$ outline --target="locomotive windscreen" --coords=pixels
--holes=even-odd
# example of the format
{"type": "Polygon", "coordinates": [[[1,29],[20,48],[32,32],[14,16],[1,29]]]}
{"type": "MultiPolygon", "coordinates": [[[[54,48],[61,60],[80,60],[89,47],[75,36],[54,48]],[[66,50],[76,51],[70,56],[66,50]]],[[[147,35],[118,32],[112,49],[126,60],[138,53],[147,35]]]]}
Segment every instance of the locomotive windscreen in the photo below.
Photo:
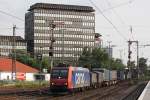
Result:
{"type": "Polygon", "coordinates": [[[69,77],[68,76],[68,70],[66,69],[53,69],[52,71],[51,78],[62,79],[69,77]]]}

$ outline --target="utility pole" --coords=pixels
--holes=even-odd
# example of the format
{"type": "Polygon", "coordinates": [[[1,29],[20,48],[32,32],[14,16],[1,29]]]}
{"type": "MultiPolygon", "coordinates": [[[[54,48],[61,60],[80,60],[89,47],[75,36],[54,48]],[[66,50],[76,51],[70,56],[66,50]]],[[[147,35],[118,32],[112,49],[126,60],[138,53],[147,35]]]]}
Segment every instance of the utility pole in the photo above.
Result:
{"type": "MultiPolygon", "coordinates": [[[[109,70],[112,70],[111,69],[111,53],[110,55],[111,43],[113,41],[108,41],[109,47],[108,46],[109,52],[108,50],[109,54],[109,70]]],[[[109,81],[110,79],[110,71],[109,72],[109,81]]]]}
{"type": "Polygon", "coordinates": [[[139,43],[140,42],[136,41],[137,45],[137,67],[138,79],[139,77],[139,43]]]}
{"type": "Polygon", "coordinates": [[[16,52],[15,48],[16,44],[15,41],[16,43],[15,33],[16,29],[16,25],[13,25],[13,34],[12,47],[12,80],[16,80],[16,52]]]}
{"type": "Polygon", "coordinates": [[[120,59],[122,62],[122,54],[123,50],[121,49],[119,50],[120,54],[120,59]]]}
{"type": "Polygon", "coordinates": [[[110,48],[111,50],[111,42],[113,41],[108,41],[108,45],[109,43],[108,48],[109,52],[108,50],[109,56],[110,59],[111,57],[111,53],[110,55],[111,51],[110,48]]]}

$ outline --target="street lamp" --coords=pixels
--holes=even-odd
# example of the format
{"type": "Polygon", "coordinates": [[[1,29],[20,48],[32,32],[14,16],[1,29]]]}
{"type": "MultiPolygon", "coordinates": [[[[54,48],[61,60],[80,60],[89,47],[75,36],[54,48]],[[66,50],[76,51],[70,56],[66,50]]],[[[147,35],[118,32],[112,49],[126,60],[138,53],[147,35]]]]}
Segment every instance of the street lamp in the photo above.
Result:
{"type": "Polygon", "coordinates": [[[99,47],[99,45],[101,49],[102,45],[102,42],[100,38],[102,35],[98,33],[95,33],[95,44],[96,44],[98,45],[95,45],[99,47]]]}

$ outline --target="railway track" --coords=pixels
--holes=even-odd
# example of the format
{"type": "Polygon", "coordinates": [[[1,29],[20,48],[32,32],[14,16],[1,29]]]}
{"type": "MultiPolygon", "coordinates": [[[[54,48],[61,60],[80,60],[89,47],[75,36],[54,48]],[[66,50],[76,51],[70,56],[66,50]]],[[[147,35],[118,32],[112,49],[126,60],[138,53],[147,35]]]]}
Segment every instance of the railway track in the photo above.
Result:
{"type": "MultiPolygon", "coordinates": [[[[108,96],[113,94],[113,92],[115,92],[125,89],[123,88],[128,88],[129,86],[128,87],[128,82],[122,82],[124,83],[120,83],[116,85],[108,87],[99,88],[86,91],[82,92],[76,93],[73,95],[67,95],[62,97],[58,97],[54,99],[51,100],[102,100],[104,98],[108,97],[108,96]]],[[[106,99],[104,100],[108,100],[110,99],[106,99]]]]}
{"type": "Polygon", "coordinates": [[[120,83],[113,86],[105,87],[94,89],[88,90],[81,92],[76,93],[71,95],[71,94],[52,95],[48,90],[48,89],[39,90],[33,91],[23,91],[19,93],[10,94],[6,95],[2,95],[0,96],[0,100],[119,100],[117,99],[109,99],[114,96],[115,98],[116,93],[123,91],[129,87],[128,82],[126,81],[121,83],[120,83]]]}
{"type": "Polygon", "coordinates": [[[41,89],[29,90],[20,90],[22,89],[18,90],[19,89],[15,90],[8,90],[1,92],[0,93],[0,100],[42,100],[43,99],[44,100],[47,96],[47,98],[51,98],[52,96],[49,91],[50,90],[43,88],[45,89],[41,89]]]}
{"type": "Polygon", "coordinates": [[[49,90],[49,88],[46,89],[46,88],[42,89],[30,90],[21,90],[23,91],[19,90],[17,90],[11,91],[13,90],[9,91],[9,90],[2,93],[1,91],[0,95],[0,100],[52,100],[58,97],[62,97],[67,94],[52,94],[49,90]]]}
{"type": "Polygon", "coordinates": [[[143,82],[145,83],[140,83],[136,89],[131,92],[125,97],[124,96],[123,100],[137,100],[144,89],[146,87],[147,83],[148,82],[143,82]]]}
{"type": "Polygon", "coordinates": [[[125,88],[128,88],[128,85],[122,84],[118,84],[114,86],[110,86],[109,88],[105,87],[107,88],[102,88],[102,91],[100,88],[99,90],[94,92],[90,95],[88,95],[79,99],[80,100],[90,100],[88,99],[93,100],[110,100],[111,96],[115,93],[125,88]]]}

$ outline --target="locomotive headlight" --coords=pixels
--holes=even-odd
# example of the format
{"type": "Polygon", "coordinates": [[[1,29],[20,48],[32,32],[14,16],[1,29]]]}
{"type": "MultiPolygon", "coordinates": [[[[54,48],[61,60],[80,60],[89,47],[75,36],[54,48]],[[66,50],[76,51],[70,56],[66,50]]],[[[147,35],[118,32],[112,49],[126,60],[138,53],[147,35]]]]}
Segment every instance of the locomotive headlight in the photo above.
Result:
{"type": "Polygon", "coordinates": [[[54,85],[54,83],[51,83],[51,85],[54,85]]]}

